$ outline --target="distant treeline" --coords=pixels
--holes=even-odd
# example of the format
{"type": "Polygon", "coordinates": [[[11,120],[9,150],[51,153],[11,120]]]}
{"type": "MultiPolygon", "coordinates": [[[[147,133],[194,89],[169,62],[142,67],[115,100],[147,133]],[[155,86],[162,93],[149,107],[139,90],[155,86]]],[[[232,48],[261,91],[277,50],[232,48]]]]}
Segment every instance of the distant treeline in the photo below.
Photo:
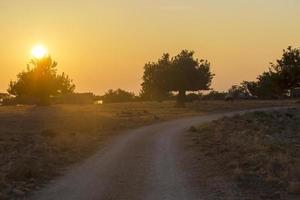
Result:
{"type": "Polygon", "coordinates": [[[300,96],[300,49],[289,47],[283,51],[282,57],[275,62],[270,64],[269,69],[258,76],[256,81],[244,81],[239,85],[235,85],[225,92],[221,92],[215,91],[210,87],[215,75],[211,71],[211,65],[208,60],[194,58],[194,51],[184,50],[172,58],[168,53],[164,54],[155,62],[149,62],[145,64],[140,93],[137,95],[131,92],[120,89],[114,90],[108,90],[103,96],[98,96],[91,93],[75,93],[75,86],[72,80],[65,73],[57,74],[57,63],[50,57],[46,57],[39,59],[32,59],[27,66],[26,70],[18,74],[16,81],[11,81],[8,89],[8,93],[0,93],[0,104],[4,105],[27,104],[47,105],[52,104],[76,104],[109,103],[143,101],[153,101],[176,100],[177,104],[181,105],[185,102],[200,100],[249,99],[277,99],[300,96]]]}
{"type": "MultiPolygon", "coordinates": [[[[115,103],[128,102],[151,101],[155,101],[159,102],[164,101],[174,101],[178,98],[176,93],[171,93],[163,99],[148,99],[140,95],[136,95],[132,92],[124,91],[126,90],[118,89],[114,90],[110,89],[103,95],[96,95],[92,93],[72,93],[62,94],[50,97],[49,103],[54,104],[92,104],[115,103]]],[[[195,93],[190,93],[186,95],[186,102],[190,102],[204,100],[224,100],[228,93],[224,92],[219,92],[213,90],[207,94],[195,93]]],[[[23,101],[17,98],[6,93],[0,93],[0,104],[3,105],[29,104],[35,104],[36,99],[26,99],[26,101],[23,101]]]]}

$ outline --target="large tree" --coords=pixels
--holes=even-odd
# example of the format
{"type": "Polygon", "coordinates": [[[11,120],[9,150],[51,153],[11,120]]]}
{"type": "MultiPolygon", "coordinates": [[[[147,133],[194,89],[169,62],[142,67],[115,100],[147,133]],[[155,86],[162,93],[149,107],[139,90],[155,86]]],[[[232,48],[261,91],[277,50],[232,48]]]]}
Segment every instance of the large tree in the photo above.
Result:
{"type": "Polygon", "coordinates": [[[184,50],[172,59],[172,65],[170,73],[171,73],[170,80],[168,87],[169,91],[178,91],[178,102],[185,102],[186,91],[192,91],[209,90],[214,75],[210,72],[210,63],[206,60],[203,59],[199,60],[194,58],[194,52],[192,51],[184,50]]]}
{"type": "Polygon", "coordinates": [[[188,91],[193,91],[208,90],[211,84],[214,75],[210,72],[210,63],[206,60],[203,59],[199,60],[194,57],[194,51],[183,50],[180,54],[172,58],[170,58],[169,54],[164,54],[161,59],[156,62],[149,63],[145,65],[144,69],[144,73],[142,87],[142,91],[147,91],[152,94],[158,93],[162,94],[172,92],[178,92],[177,103],[182,104],[185,100],[187,90],[188,91]]]}
{"type": "Polygon", "coordinates": [[[296,87],[300,87],[300,48],[295,48],[289,47],[283,51],[282,57],[275,62],[270,64],[269,70],[263,73],[257,77],[257,81],[247,82],[246,81],[243,83],[247,88],[250,93],[257,96],[261,98],[276,98],[282,96],[286,91],[296,87]]]}
{"type": "Polygon", "coordinates": [[[11,81],[9,85],[8,92],[16,97],[20,103],[27,103],[44,105],[50,103],[50,97],[60,94],[72,93],[75,89],[75,85],[73,84],[71,79],[64,73],[60,74],[57,73],[57,63],[50,58],[52,57],[45,57],[40,59],[32,59],[28,65],[26,70],[18,74],[16,81],[11,81]]]}
{"type": "Polygon", "coordinates": [[[271,65],[270,72],[273,77],[275,81],[277,81],[278,86],[283,90],[290,89],[296,87],[300,87],[300,49],[298,48],[293,48],[290,46],[285,50],[283,50],[283,54],[281,58],[274,63],[271,63],[271,65]]]}
{"type": "Polygon", "coordinates": [[[257,77],[257,81],[245,81],[241,84],[248,90],[251,95],[259,97],[263,99],[269,99],[276,98],[282,95],[282,94],[284,90],[279,87],[277,80],[277,75],[271,72],[265,72],[263,73],[257,77]]]}
{"type": "Polygon", "coordinates": [[[140,95],[141,98],[147,100],[154,100],[161,101],[166,99],[170,97],[170,93],[168,90],[167,86],[167,82],[168,72],[171,65],[171,62],[169,54],[163,54],[163,56],[156,62],[150,62],[145,64],[144,69],[142,88],[140,95]]]}

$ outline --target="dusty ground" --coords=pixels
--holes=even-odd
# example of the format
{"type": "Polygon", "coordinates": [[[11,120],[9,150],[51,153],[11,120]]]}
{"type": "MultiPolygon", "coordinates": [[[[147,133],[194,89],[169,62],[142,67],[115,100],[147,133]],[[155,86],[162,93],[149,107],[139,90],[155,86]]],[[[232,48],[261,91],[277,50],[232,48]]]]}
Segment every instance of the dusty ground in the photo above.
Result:
{"type": "Polygon", "coordinates": [[[273,102],[267,101],[260,102],[256,101],[226,103],[222,101],[207,101],[189,104],[185,108],[174,108],[174,102],[158,103],[131,103],[83,106],[70,106],[64,105],[60,106],[40,107],[30,106],[8,107],[0,107],[0,199],[11,199],[23,196],[30,191],[39,188],[40,183],[44,182],[59,174],[62,168],[89,156],[100,147],[105,138],[125,130],[170,119],[204,114],[232,110],[283,105],[288,105],[292,102],[283,102],[277,101],[273,102]]]}
{"type": "Polygon", "coordinates": [[[185,166],[190,166],[191,156],[186,148],[185,134],[190,126],[194,124],[203,123],[219,118],[226,114],[215,114],[197,117],[193,117],[170,121],[144,127],[130,131],[126,134],[121,135],[106,144],[104,148],[99,151],[92,157],[88,159],[83,163],[73,167],[63,176],[53,181],[41,190],[37,191],[27,199],[34,200],[51,200],[55,199],[72,200],[105,200],[109,199],[114,200],[138,200],[142,199],[149,200],[189,200],[212,199],[210,194],[209,194],[196,184],[191,181],[195,174],[195,169],[190,168],[186,170],[185,166]]]}
{"type": "Polygon", "coordinates": [[[200,172],[197,177],[202,180],[198,183],[204,184],[202,188],[220,193],[220,199],[224,199],[224,195],[230,199],[300,199],[300,110],[300,108],[277,111],[261,112],[250,113],[245,115],[239,115],[232,117],[226,117],[216,121],[191,128],[189,138],[191,149],[196,155],[194,166],[199,168],[200,172]]]}

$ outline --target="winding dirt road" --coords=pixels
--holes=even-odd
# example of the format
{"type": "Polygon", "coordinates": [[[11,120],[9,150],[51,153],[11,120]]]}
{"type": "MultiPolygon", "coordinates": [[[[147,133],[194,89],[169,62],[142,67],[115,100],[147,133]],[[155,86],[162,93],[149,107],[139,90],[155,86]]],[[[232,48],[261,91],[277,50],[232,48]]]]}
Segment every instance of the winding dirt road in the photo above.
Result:
{"type": "Polygon", "coordinates": [[[29,199],[36,200],[201,200],[201,188],[191,185],[188,177],[191,177],[193,172],[189,170],[183,170],[184,150],[184,145],[179,144],[183,141],[184,134],[189,127],[193,125],[202,123],[217,119],[226,115],[231,115],[244,112],[242,111],[223,114],[217,114],[190,118],[161,123],[140,128],[119,136],[108,143],[100,151],[80,165],[74,167],[63,176],[53,181],[47,186],[39,191],[34,193],[29,199]]]}

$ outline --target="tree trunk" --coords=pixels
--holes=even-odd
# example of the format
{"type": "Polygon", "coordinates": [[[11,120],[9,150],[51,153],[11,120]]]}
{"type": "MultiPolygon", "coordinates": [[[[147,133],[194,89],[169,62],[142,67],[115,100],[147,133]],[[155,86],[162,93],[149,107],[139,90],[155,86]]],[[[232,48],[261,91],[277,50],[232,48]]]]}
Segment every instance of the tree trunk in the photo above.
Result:
{"type": "Polygon", "coordinates": [[[184,107],[185,104],[184,104],[186,100],[186,91],[184,90],[180,90],[177,97],[177,101],[176,106],[180,107],[184,107]]]}

